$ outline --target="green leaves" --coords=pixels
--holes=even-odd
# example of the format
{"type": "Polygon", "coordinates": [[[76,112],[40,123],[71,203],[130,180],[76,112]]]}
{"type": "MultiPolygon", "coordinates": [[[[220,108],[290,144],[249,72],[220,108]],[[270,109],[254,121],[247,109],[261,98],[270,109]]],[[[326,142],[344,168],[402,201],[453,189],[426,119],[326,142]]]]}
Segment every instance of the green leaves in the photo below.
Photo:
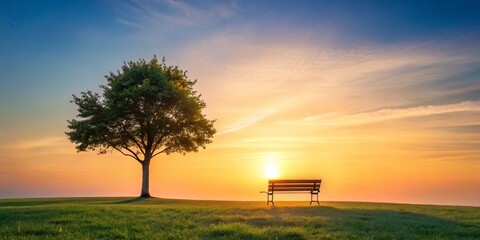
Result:
{"type": "Polygon", "coordinates": [[[94,93],[90,91],[82,92],[80,96],[73,96],[73,101],[78,107],[77,119],[70,120],[68,126],[71,131],[66,133],[70,140],[77,144],[76,149],[80,151],[99,149],[99,153],[105,153],[107,149],[114,149],[139,161],[148,161],[157,154],[178,152],[184,154],[188,152],[195,151],[209,143],[216,131],[213,126],[214,121],[206,119],[202,112],[206,105],[193,88],[196,82],[189,79],[184,71],[175,66],[167,66],[164,59],[159,63],[156,57],[147,62],[143,59],[136,61],[125,62],[120,71],[115,73],[111,72],[106,76],[107,84],[101,86],[103,94],[94,93]]]}

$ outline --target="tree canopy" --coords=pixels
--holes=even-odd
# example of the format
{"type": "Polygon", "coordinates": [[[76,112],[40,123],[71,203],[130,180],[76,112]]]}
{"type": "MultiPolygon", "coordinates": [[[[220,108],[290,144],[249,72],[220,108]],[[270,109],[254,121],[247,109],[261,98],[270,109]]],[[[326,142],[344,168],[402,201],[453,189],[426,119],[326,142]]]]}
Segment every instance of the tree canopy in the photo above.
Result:
{"type": "Polygon", "coordinates": [[[108,73],[105,77],[108,83],[100,86],[103,91],[102,95],[91,91],[82,92],[80,96],[73,95],[73,101],[78,107],[78,114],[76,119],[68,120],[68,127],[70,131],[66,133],[71,142],[75,143],[77,151],[97,150],[101,154],[114,150],[134,159],[147,168],[147,193],[142,184],[142,196],[149,196],[148,187],[148,166],[152,158],[162,153],[169,154],[174,152],[183,154],[205,148],[206,144],[210,143],[216,131],[213,126],[214,120],[210,120],[201,112],[206,106],[200,95],[193,88],[197,81],[188,79],[186,72],[175,66],[167,66],[164,58],[160,63],[155,56],[150,61],[142,60],[125,62],[120,71],[108,73]]]}

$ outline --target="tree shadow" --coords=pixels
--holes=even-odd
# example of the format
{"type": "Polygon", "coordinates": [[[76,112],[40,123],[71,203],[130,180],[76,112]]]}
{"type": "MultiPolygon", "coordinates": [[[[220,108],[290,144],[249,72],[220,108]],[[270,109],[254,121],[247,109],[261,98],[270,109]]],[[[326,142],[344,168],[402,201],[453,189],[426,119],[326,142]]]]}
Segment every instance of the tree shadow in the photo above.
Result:
{"type": "Polygon", "coordinates": [[[44,198],[16,199],[0,199],[0,207],[14,207],[31,206],[54,205],[60,205],[79,204],[83,205],[120,204],[137,204],[160,205],[177,203],[178,200],[158,198],[154,197],[147,198],[139,197],[98,197],[82,197],[80,198],[44,198]]]}
{"type": "Polygon", "coordinates": [[[125,204],[138,203],[143,202],[148,199],[150,198],[138,197],[137,197],[135,198],[127,199],[119,201],[104,203],[105,204],[125,204]]]}
{"type": "Polygon", "coordinates": [[[137,197],[133,198],[129,198],[111,202],[99,202],[95,204],[138,204],[157,205],[162,205],[167,204],[178,203],[178,200],[168,199],[167,199],[152,197],[147,198],[143,197],[137,197]]]}

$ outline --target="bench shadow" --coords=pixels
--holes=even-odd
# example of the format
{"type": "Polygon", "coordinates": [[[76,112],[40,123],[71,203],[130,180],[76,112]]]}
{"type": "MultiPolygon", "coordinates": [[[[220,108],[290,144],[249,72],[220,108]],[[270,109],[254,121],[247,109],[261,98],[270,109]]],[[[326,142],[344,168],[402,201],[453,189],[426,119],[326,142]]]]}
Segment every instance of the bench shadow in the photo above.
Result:
{"type": "Polygon", "coordinates": [[[266,219],[254,219],[246,223],[254,227],[264,227],[268,226],[283,227],[306,227],[314,231],[323,231],[333,233],[348,239],[349,238],[361,239],[372,238],[372,234],[381,237],[376,237],[373,239],[420,239],[436,237],[442,239],[476,239],[480,234],[480,224],[450,220],[442,218],[438,216],[414,212],[410,209],[387,210],[385,209],[345,209],[328,206],[310,207],[272,207],[266,210],[266,219]],[[301,218],[305,220],[302,225],[298,225],[298,219],[295,221],[288,220],[292,218],[301,218]]]}

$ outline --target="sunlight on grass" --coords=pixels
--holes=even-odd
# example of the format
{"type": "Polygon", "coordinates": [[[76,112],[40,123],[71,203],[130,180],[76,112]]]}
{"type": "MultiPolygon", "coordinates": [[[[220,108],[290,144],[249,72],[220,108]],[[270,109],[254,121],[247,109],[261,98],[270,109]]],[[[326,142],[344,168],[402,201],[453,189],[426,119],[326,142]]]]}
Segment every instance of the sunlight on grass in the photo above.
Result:
{"type": "Polygon", "coordinates": [[[68,198],[64,199],[24,199],[0,200],[0,239],[477,239],[480,234],[480,207],[464,207],[371,203],[339,202],[321,202],[321,206],[308,206],[308,202],[277,202],[276,207],[266,207],[264,202],[195,201],[191,200],[124,198],[68,198]]]}

